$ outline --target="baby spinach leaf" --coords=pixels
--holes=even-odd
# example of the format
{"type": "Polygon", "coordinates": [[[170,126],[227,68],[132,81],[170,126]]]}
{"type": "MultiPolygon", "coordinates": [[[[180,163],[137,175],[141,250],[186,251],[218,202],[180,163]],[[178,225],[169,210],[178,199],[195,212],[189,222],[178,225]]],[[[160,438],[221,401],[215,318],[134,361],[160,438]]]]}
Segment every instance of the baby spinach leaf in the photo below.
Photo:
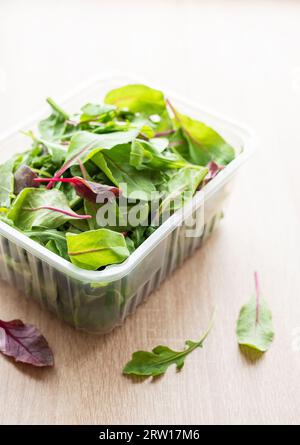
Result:
{"type": "Polygon", "coordinates": [[[39,367],[52,366],[54,365],[54,359],[53,354],[46,339],[33,325],[25,324],[20,320],[4,321],[0,319],[0,352],[7,356],[12,357],[15,361],[24,363],[39,367]]]}
{"type": "Polygon", "coordinates": [[[133,353],[132,358],[126,365],[123,370],[123,374],[141,376],[158,376],[165,373],[169,366],[175,364],[178,371],[181,370],[184,365],[187,354],[188,355],[197,348],[202,347],[205,339],[206,339],[212,327],[214,319],[214,314],[208,328],[198,341],[186,340],[186,348],[182,351],[177,352],[166,346],[158,346],[153,349],[152,352],[140,351],[133,353]]]}
{"type": "Polygon", "coordinates": [[[0,179],[1,177],[0,186],[0,207],[10,208],[11,198],[12,193],[13,195],[14,185],[14,174],[13,176],[14,160],[12,159],[4,163],[5,164],[0,165],[0,179]]]}
{"type": "Polygon", "coordinates": [[[92,160],[105,174],[114,184],[120,188],[120,185],[125,183],[127,186],[127,191],[121,190],[125,197],[129,196],[134,199],[149,200],[151,199],[151,194],[156,191],[155,182],[159,173],[150,170],[144,171],[138,171],[137,169],[130,165],[129,158],[130,160],[131,147],[130,143],[123,145],[119,145],[108,150],[103,150],[95,154],[92,160]]]}
{"type": "Polygon", "coordinates": [[[141,84],[131,84],[110,91],[105,97],[105,103],[115,105],[120,108],[127,108],[134,113],[139,112],[147,115],[163,113],[166,107],[164,96],[162,92],[141,84]]]}
{"type": "Polygon", "coordinates": [[[20,230],[30,230],[35,227],[50,229],[54,229],[62,225],[67,221],[78,218],[86,219],[91,217],[88,215],[78,215],[72,211],[64,194],[58,190],[46,190],[42,189],[26,188],[17,197],[7,215],[20,230]]]}
{"type": "Polygon", "coordinates": [[[78,234],[67,233],[68,254],[72,263],[84,269],[92,270],[96,270],[103,266],[120,263],[124,261],[129,255],[129,253],[124,236],[122,234],[106,229],[97,229],[78,234]]]}
{"type": "Polygon", "coordinates": [[[265,300],[261,298],[257,272],[255,273],[256,297],[252,297],[247,304],[242,307],[238,318],[236,331],[239,344],[263,352],[268,350],[274,338],[274,331],[272,321],[272,315],[265,300]]]}
{"type": "Polygon", "coordinates": [[[235,156],[235,152],[232,146],[227,143],[217,132],[203,123],[180,113],[174,108],[170,102],[168,103],[174,114],[176,123],[181,127],[188,142],[190,160],[195,164],[206,165],[211,161],[214,161],[221,165],[225,165],[232,161],[235,156]]]}

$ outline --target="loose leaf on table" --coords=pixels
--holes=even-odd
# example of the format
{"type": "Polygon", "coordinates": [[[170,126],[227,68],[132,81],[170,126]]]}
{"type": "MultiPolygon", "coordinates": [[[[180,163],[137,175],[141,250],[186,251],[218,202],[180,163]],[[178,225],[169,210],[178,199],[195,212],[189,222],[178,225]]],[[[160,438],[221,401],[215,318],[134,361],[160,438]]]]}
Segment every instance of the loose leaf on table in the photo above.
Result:
{"type": "Polygon", "coordinates": [[[38,227],[48,229],[54,229],[60,226],[70,220],[78,218],[87,219],[91,217],[88,215],[79,215],[72,211],[64,194],[64,193],[58,190],[49,190],[30,188],[25,188],[17,197],[7,215],[20,230],[30,230],[35,227],[38,227]]]}
{"type": "Polygon", "coordinates": [[[14,184],[14,176],[13,174],[14,160],[12,159],[4,163],[5,164],[0,165],[0,179],[1,177],[0,186],[0,207],[8,208],[10,207],[11,199],[11,195],[13,194],[14,184]]]}
{"type": "Polygon", "coordinates": [[[52,110],[52,114],[46,119],[42,120],[39,124],[39,130],[41,137],[47,140],[53,140],[60,139],[65,132],[67,127],[67,123],[66,122],[69,118],[68,114],[63,110],[50,98],[46,99],[52,110]]]}
{"type": "Polygon", "coordinates": [[[37,175],[28,165],[22,164],[17,170],[14,175],[14,192],[17,196],[24,188],[32,187],[36,187],[39,186],[35,183],[34,179],[37,178],[37,175]]]}
{"type": "Polygon", "coordinates": [[[3,354],[13,358],[17,362],[21,362],[39,367],[54,366],[54,359],[53,354],[44,336],[33,326],[28,324],[24,324],[21,320],[14,320],[6,322],[7,321],[0,320],[0,350],[3,354]]]}
{"type": "Polygon", "coordinates": [[[120,192],[118,188],[113,186],[109,186],[90,181],[84,179],[79,177],[67,178],[36,178],[34,183],[57,182],[66,183],[70,184],[75,187],[76,192],[79,196],[88,200],[92,202],[104,202],[104,199],[114,196],[119,196],[120,192]]]}
{"type": "Polygon", "coordinates": [[[237,324],[236,331],[239,344],[263,352],[268,350],[274,338],[274,331],[272,321],[272,315],[270,309],[269,309],[265,300],[261,298],[258,278],[258,274],[255,272],[256,296],[251,298],[248,303],[241,308],[237,324]]]}
{"type": "Polygon", "coordinates": [[[127,108],[134,113],[138,112],[146,114],[146,115],[159,114],[163,113],[166,107],[164,96],[162,92],[141,84],[131,84],[110,91],[105,97],[105,103],[115,105],[120,108],[127,108]]]}
{"type": "Polygon", "coordinates": [[[235,156],[235,152],[232,146],[227,143],[217,132],[203,123],[180,113],[176,110],[170,102],[168,104],[173,112],[176,123],[182,130],[188,143],[190,160],[194,163],[202,165],[207,165],[211,160],[221,165],[225,165],[232,161],[235,156]]]}
{"type": "Polygon", "coordinates": [[[182,351],[177,352],[172,350],[166,346],[158,346],[153,349],[152,352],[140,351],[133,353],[132,358],[126,365],[123,370],[123,374],[142,376],[158,376],[165,373],[169,366],[175,364],[178,371],[183,368],[187,354],[188,355],[197,348],[202,347],[204,341],[208,335],[213,325],[214,319],[214,313],[209,324],[208,328],[198,341],[186,340],[186,348],[182,351]]]}
{"type": "Polygon", "coordinates": [[[84,269],[92,270],[96,270],[103,266],[120,263],[124,261],[129,255],[129,253],[124,236],[120,233],[106,229],[97,229],[78,234],[67,233],[68,254],[73,264],[84,269]]]}

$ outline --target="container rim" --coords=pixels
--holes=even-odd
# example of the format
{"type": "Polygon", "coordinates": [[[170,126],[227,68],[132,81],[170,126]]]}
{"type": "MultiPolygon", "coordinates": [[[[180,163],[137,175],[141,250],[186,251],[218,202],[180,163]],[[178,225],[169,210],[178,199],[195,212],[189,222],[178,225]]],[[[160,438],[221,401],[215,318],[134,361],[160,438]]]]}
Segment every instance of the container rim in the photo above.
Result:
{"type": "MultiPolygon", "coordinates": [[[[154,82],[146,79],[141,80],[131,74],[110,72],[99,78],[93,78],[81,84],[64,97],[60,102],[64,103],[94,84],[119,79],[123,81],[144,83],[167,92],[168,96],[183,103],[186,107],[190,107],[224,124],[231,129],[234,134],[242,138],[243,142],[243,151],[220,172],[216,177],[191,199],[184,207],[173,214],[164,222],[122,263],[108,266],[103,271],[92,271],[79,268],[51,251],[4,222],[0,220],[0,235],[15,243],[55,268],[75,279],[85,282],[108,282],[117,280],[130,273],[139,262],[155,248],[159,241],[163,240],[171,231],[181,223],[187,215],[197,208],[219,189],[253,153],[256,144],[253,131],[231,119],[226,118],[210,110],[201,108],[196,104],[171,91],[167,88],[158,85],[154,82]]],[[[44,107],[39,113],[35,113],[28,119],[12,127],[0,136],[0,143],[11,137],[22,128],[27,127],[31,122],[39,120],[48,108],[44,107]]]]}

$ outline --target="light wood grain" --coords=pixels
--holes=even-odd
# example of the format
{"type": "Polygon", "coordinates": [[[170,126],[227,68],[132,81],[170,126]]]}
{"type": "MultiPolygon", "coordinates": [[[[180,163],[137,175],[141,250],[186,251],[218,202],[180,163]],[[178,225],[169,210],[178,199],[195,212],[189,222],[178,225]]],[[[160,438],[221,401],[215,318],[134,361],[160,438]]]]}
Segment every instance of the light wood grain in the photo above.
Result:
{"type": "Polygon", "coordinates": [[[193,424],[298,423],[300,418],[300,353],[297,349],[296,329],[300,326],[299,225],[300,207],[299,185],[300,145],[299,119],[300,91],[300,6],[298,2],[162,1],[32,1],[2,0],[0,8],[0,129],[4,130],[38,110],[45,96],[58,97],[90,76],[99,76],[110,68],[134,72],[167,84],[171,88],[201,104],[246,123],[255,129],[259,142],[257,153],[239,175],[225,218],[218,232],[127,320],[125,326],[102,338],[77,332],[41,309],[5,283],[0,284],[0,317],[4,319],[21,318],[37,325],[47,337],[55,353],[56,367],[52,370],[40,370],[14,364],[0,356],[0,424],[69,423],[73,424],[174,423],[193,424]],[[217,322],[203,349],[195,351],[180,374],[171,369],[164,378],[135,383],[121,375],[121,368],[135,349],[149,349],[159,343],[181,348],[186,338],[196,339],[205,327],[214,305],[218,306],[217,322]],[[252,275],[254,268],[260,271],[264,293],[273,311],[276,334],[274,345],[260,361],[252,361],[240,354],[235,337],[235,323],[240,306],[247,300],[253,289],[252,275]]]}

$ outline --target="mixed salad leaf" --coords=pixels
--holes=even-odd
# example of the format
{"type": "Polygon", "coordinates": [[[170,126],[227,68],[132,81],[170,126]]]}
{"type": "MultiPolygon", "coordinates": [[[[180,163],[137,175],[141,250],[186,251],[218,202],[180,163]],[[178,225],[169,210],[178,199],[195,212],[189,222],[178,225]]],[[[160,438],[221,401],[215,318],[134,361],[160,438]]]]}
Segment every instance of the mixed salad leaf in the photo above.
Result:
{"type": "Polygon", "coordinates": [[[130,361],[125,366],[122,374],[148,377],[150,376],[155,377],[164,374],[171,365],[175,365],[178,371],[182,369],[184,365],[186,357],[197,348],[202,348],[203,344],[209,333],[213,325],[215,316],[215,310],[213,315],[205,332],[198,341],[187,340],[185,349],[181,351],[175,351],[166,346],[158,345],[151,352],[145,351],[138,351],[133,353],[130,361]]]}
{"type": "Polygon", "coordinates": [[[46,99],[52,110],[50,116],[40,122],[38,126],[39,134],[27,132],[32,144],[30,149],[14,157],[0,166],[0,219],[14,227],[63,258],[84,269],[98,270],[108,265],[122,262],[153,233],[162,221],[167,209],[170,214],[179,208],[230,162],[234,159],[235,151],[216,131],[205,124],[180,113],[161,91],[140,84],[123,86],[108,92],[102,102],[84,104],[79,112],[72,113],[63,109],[51,99],[46,99]],[[136,217],[134,222],[129,217],[133,213],[136,217]],[[110,213],[110,218],[105,218],[106,212],[110,213]],[[156,209],[153,214],[153,203],[156,209]]]}
{"type": "Polygon", "coordinates": [[[13,358],[16,362],[20,362],[32,365],[38,367],[52,367],[54,364],[54,359],[53,354],[45,337],[39,332],[37,328],[32,325],[23,323],[20,319],[8,321],[0,320],[0,352],[7,356],[13,358]]]}
{"type": "Polygon", "coordinates": [[[256,295],[253,297],[241,308],[236,328],[237,339],[239,344],[263,353],[268,350],[274,338],[274,331],[272,319],[272,314],[265,300],[261,296],[258,274],[256,271],[254,275],[255,281],[255,287],[256,295]]]}

